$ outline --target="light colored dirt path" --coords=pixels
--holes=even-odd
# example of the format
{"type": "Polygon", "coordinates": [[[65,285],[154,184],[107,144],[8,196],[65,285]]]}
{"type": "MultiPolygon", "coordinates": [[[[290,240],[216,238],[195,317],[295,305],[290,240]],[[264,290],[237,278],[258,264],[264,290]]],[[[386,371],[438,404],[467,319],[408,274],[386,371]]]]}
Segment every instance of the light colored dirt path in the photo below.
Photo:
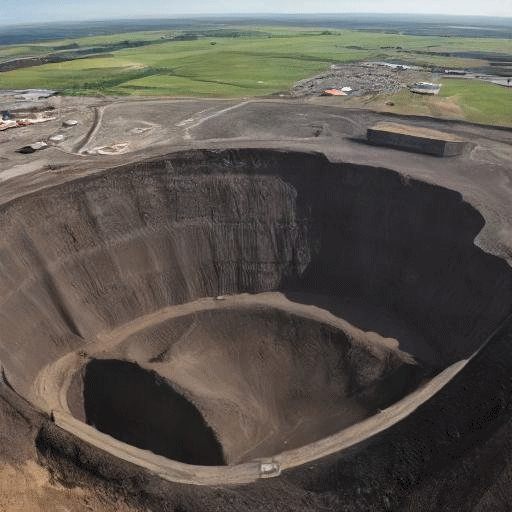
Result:
{"type": "Polygon", "coordinates": [[[198,115],[188,119],[186,119],[177,124],[176,126],[183,126],[185,130],[183,138],[185,140],[190,140],[192,136],[189,131],[199,126],[203,123],[208,120],[222,115],[230,111],[241,107],[251,102],[245,101],[240,103],[230,106],[207,115],[200,116],[199,114],[208,112],[207,111],[199,112],[198,115]]]}
{"type": "Polygon", "coordinates": [[[100,106],[98,107],[93,107],[94,111],[94,120],[90,130],[87,134],[83,142],[79,143],[74,149],[77,154],[82,154],[87,151],[88,147],[100,128],[103,117],[104,112],[107,106],[100,106]]]}

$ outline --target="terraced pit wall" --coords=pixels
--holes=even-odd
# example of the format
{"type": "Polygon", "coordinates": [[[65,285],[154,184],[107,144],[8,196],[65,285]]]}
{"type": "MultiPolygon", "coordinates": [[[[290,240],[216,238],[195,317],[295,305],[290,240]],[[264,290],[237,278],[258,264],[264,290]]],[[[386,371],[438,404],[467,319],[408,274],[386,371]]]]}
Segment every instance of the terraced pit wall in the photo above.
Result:
{"type": "MultiPolygon", "coordinates": [[[[414,340],[399,338],[401,348],[436,370],[473,353],[511,309],[510,271],[506,263],[474,246],[473,240],[484,224],[482,216],[455,192],[401,177],[392,171],[345,164],[332,164],[322,155],[259,150],[192,151],[102,172],[21,198],[0,207],[0,289],[0,357],[10,383],[20,393],[28,396],[32,379],[43,366],[92,340],[97,334],[164,307],[207,296],[278,290],[314,303],[318,297],[357,301],[361,310],[378,311],[415,334],[414,340]]],[[[371,329],[363,314],[358,327],[371,329]]]]}

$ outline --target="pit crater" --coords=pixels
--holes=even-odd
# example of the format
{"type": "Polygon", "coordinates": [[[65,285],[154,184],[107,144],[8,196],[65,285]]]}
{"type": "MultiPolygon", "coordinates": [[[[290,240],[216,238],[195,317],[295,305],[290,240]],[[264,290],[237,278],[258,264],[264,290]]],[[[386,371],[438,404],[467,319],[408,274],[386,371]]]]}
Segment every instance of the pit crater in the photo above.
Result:
{"type": "MultiPolygon", "coordinates": [[[[91,360],[111,360],[159,380],[190,403],[221,445],[223,461],[230,467],[296,446],[312,448],[289,459],[289,468],[336,451],[340,446],[334,433],[328,449],[316,450],[326,434],[348,430],[406,392],[421,368],[426,386],[449,367],[472,356],[509,315],[512,303],[512,276],[506,262],[475,245],[474,240],[485,226],[484,217],[457,192],[409,178],[390,170],[351,163],[332,162],[320,154],[260,149],[186,151],[89,174],[21,197],[0,206],[0,360],[7,380],[20,396],[57,418],[58,425],[76,435],[83,435],[80,418],[86,421],[80,372],[62,373],[65,357],[74,361],[73,371],[84,367],[70,356],[83,353],[91,360]],[[210,297],[268,293],[278,292],[307,309],[293,312],[269,302],[239,311],[239,304],[231,304],[229,315],[210,297]],[[186,308],[200,300],[213,301],[216,312],[185,311],[182,321],[199,323],[180,357],[173,357],[182,337],[177,320],[162,323],[162,310],[186,308]],[[332,321],[312,319],[310,312],[318,307],[363,333],[359,344],[346,325],[333,329],[332,321]],[[141,326],[129,332],[142,319],[155,328],[151,349],[124,336],[145,333],[141,326]],[[310,421],[323,405],[336,416],[339,406],[348,412],[334,424],[310,421]],[[352,384],[367,374],[356,363],[359,357],[369,371],[368,386],[352,384]],[[392,363],[400,352],[412,361],[397,367],[392,363]],[[376,348],[389,351],[373,359],[376,348]],[[394,377],[402,367],[408,369],[400,379],[394,377]],[[62,389],[70,389],[70,395],[61,400],[62,389]]],[[[109,449],[112,441],[96,440],[99,449],[109,449]]],[[[253,481],[253,474],[245,473],[245,481],[253,481]]]]}
{"type": "MultiPolygon", "coordinates": [[[[402,398],[425,378],[426,370],[409,355],[400,351],[395,340],[364,332],[318,308],[290,302],[280,293],[223,297],[221,308],[215,300],[201,301],[188,305],[186,313],[170,309],[154,317],[151,326],[142,318],[143,328],[121,339],[113,333],[116,345],[106,354],[101,352],[91,358],[76,376],[68,394],[68,405],[76,417],[121,440],[181,462],[205,465],[235,464],[266,458],[318,441],[362,420],[402,398]]],[[[133,321],[131,331],[138,329],[133,321]]]]}

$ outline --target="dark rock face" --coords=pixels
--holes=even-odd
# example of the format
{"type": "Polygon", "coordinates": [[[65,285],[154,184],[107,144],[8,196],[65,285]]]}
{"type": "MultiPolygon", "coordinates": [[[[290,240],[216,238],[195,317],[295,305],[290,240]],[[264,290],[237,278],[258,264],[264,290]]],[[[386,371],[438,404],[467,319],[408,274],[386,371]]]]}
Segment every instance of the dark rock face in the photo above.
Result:
{"type": "Polygon", "coordinates": [[[243,150],[220,152],[193,152],[110,171],[27,196],[1,207],[0,283],[2,292],[0,357],[16,390],[26,391],[32,377],[44,365],[99,333],[146,313],[204,296],[273,290],[306,292],[340,298],[351,297],[384,311],[426,341],[419,353],[403,339],[400,347],[437,368],[471,354],[509,311],[511,300],[510,271],[504,262],[479,250],[472,241],[483,225],[483,218],[455,192],[403,178],[394,172],[330,163],[318,155],[243,150]]]}
{"type": "Polygon", "coordinates": [[[412,414],[394,427],[372,438],[366,445],[342,457],[333,456],[314,465],[309,472],[296,468],[288,474],[290,485],[300,487],[312,492],[333,510],[360,511],[411,511],[494,510],[505,511],[509,509],[510,496],[512,395],[512,321],[509,319],[475,358],[443,390],[421,406],[412,414]]]}
{"type": "Polygon", "coordinates": [[[87,365],[84,380],[84,404],[87,422],[99,430],[127,443],[187,464],[219,466],[224,464],[222,449],[213,432],[204,421],[199,411],[155,373],[148,372],[131,362],[112,360],[94,360],[87,365]]]}

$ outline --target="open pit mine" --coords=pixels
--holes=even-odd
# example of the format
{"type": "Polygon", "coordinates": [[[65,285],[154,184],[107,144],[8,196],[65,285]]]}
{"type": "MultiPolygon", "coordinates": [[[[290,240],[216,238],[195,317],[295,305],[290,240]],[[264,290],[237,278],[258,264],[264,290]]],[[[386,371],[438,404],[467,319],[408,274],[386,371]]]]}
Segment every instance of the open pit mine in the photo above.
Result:
{"type": "Polygon", "coordinates": [[[30,180],[19,172],[5,184],[0,209],[0,388],[1,460],[17,474],[43,479],[32,500],[42,510],[84,510],[88,510],[267,511],[496,510],[509,473],[512,366],[512,273],[507,259],[512,253],[509,167],[475,159],[489,149],[470,145],[461,156],[444,159],[344,140],[345,146],[314,148],[231,147],[187,148],[153,156],[66,156],[71,170],[47,169],[30,180]]]}

